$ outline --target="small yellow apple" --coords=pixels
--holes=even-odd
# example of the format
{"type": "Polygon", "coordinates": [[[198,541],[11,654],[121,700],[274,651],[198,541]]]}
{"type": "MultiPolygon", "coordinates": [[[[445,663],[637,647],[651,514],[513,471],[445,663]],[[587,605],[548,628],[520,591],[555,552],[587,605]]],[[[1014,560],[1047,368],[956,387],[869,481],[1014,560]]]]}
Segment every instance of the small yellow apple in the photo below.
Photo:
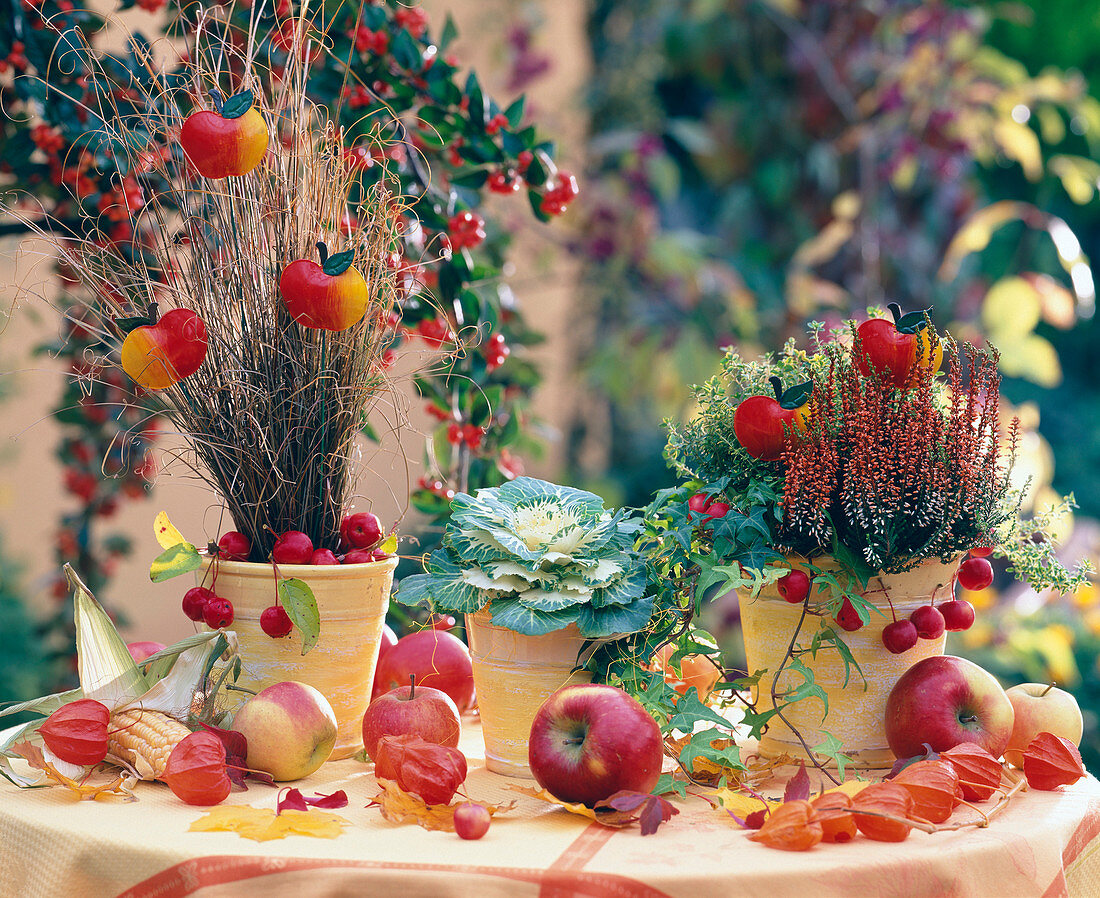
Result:
{"type": "Polygon", "coordinates": [[[1018,768],[1023,767],[1023,751],[1040,732],[1048,732],[1071,741],[1075,745],[1079,745],[1083,732],[1083,719],[1079,706],[1073,695],[1050,684],[1025,683],[1010,688],[1005,691],[1015,711],[1015,722],[1004,756],[1007,762],[1018,768]]]}
{"type": "Polygon", "coordinates": [[[245,702],[237,711],[231,728],[244,735],[247,741],[246,766],[269,773],[278,782],[301,779],[318,769],[331,755],[337,736],[337,723],[332,707],[324,695],[311,685],[295,681],[285,681],[267,687],[245,702]]]}

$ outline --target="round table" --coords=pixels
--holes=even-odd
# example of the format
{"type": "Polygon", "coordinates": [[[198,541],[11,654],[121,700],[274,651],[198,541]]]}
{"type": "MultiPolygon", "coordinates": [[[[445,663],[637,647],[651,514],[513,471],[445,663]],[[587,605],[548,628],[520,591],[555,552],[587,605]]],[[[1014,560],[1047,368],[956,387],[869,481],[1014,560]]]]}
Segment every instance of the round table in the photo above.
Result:
{"type": "MultiPolygon", "coordinates": [[[[615,831],[509,789],[508,784],[534,785],[492,774],[483,767],[480,727],[468,721],[461,746],[471,761],[466,788],[471,799],[499,803],[516,800],[515,809],[495,818],[488,834],[480,841],[463,841],[453,834],[390,824],[368,802],[379,791],[370,765],[350,760],[330,763],[296,786],[306,795],[346,790],[350,805],[335,812],[350,824],[333,840],[296,836],[261,843],[230,833],[188,831],[207,809],[183,805],[161,783],[139,783],[136,800],[80,801],[61,787],[21,790],[0,779],[0,898],[76,898],[262,895],[266,898],[330,896],[480,896],[673,898],[819,896],[897,896],[901,898],[961,896],[1100,896],[1100,783],[1091,777],[1059,792],[1021,793],[988,828],[929,834],[914,831],[904,843],[884,844],[861,837],[842,845],[823,844],[803,853],[782,852],[754,844],[725,812],[696,797],[676,801],[680,813],[653,835],[642,837],[636,827],[615,831]]],[[[226,802],[274,808],[278,791],[252,783],[246,792],[232,793],[226,802]]]]}

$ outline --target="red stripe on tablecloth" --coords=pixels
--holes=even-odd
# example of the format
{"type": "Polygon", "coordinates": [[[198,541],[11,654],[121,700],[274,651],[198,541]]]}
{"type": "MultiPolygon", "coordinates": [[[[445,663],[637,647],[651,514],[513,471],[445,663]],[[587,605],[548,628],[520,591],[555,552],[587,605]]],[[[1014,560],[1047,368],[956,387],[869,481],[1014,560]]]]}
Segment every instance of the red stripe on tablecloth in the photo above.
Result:
{"type": "Polygon", "coordinates": [[[583,830],[580,834],[547,869],[548,878],[542,881],[538,898],[566,898],[574,893],[572,886],[568,879],[562,880],[559,875],[571,871],[581,871],[586,865],[614,834],[614,829],[593,822],[583,830]]]}
{"type": "Polygon", "coordinates": [[[1072,834],[1062,855],[1062,866],[1054,880],[1043,894],[1043,898],[1063,898],[1069,893],[1064,870],[1073,863],[1090,843],[1100,835],[1100,801],[1090,801],[1084,818],[1072,834]]]}
{"type": "MultiPolygon", "coordinates": [[[[176,864],[121,893],[117,898],[183,898],[202,888],[304,870],[345,869],[367,869],[463,873],[501,878],[540,885],[541,889],[553,889],[552,894],[598,898],[669,898],[665,893],[626,877],[604,873],[588,873],[578,870],[542,870],[499,867],[295,858],[259,858],[240,856],[212,856],[196,858],[176,864]]],[[[577,841],[586,838],[584,832],[577,841]]]]}

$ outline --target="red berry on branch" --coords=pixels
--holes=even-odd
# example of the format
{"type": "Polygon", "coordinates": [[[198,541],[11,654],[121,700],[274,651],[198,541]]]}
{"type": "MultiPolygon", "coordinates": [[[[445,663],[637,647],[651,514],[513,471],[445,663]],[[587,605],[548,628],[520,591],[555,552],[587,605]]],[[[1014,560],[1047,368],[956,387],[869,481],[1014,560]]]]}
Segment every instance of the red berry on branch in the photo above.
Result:
{"type": "Polygon", "coordinates": [[[206,605],[217,596],[210,589],[200,586],[189,589],[184,595],[182,602],[182,608],[185,615],[192,621],[200,622],[204,620],[206,605]]]}
{"type": "Polygon", "coordinates": [[[710,497],[701,492],[691,496],[687,502],[689,510],[700,514],[705,513],[707,507],[710,503],[710,497]]]}
{"type": "Polygon", "coordinates": [[[338,565],[339,561],[331,549],[315,549],[309,563],[312,565],[338,565]]]}
{"type": "Polygon", "coordinates": [[[225,560],[234,561],[247,561],[251,550],[251,542],[245,535],[237,531],[228,531],[218,540],[219,556],[225,560]]]}
{"type": "Polygon", "coordinates": [[[260,626],[264,633],[272,638],[279,638],[287,636],[293,630],[293,624],[284,608],[280,605],[274,605],[265,609],[260,615],[260,626]]]}
{"type": "Polygon", "coordinates": [[[945,622],[945,629],[952,632],[964,631],[970,628],[974,622],[976,615],[975,607],[968,601],[955,599],[941,605],[940,610],[945,622]]]}
{"type": "Polygon", "coordinates": [[[234,609],[232,603],[225,598],[214,597],[205,605],[203,619],[207,626],[214,630],[229,626],[234,621],[234,609]]]}
{"type": "Polygon", "coordinates": [[[991,564],[985,558],[979,557],[977,558],[968,558],[959,565],[957,573],[957,580],[960,586],[969,591],[975,591],[985,589],[991,585],[994,576],[991,564]]]}
{"type": "Polygon", "coordinates": [[[936,639],[943,634],[945,627],[944,617],[940,610],[932,605],[924,605],[916,609],[910,616],[910,620],[915,627],[919,638],[926,639],[936,639]]]}
{"type": "Polygon", "coordinates": [[[788,602],[794,604],[803,602],[809,593],[811,582],[806,572],[799,569],[793,569],[777,581],[777,589],[780,595],[788,602]]]}
{"type": "Polygon", "coordinates": [[[915,625],[908,619],[894,621],[882,630],[882,641],[885,648],[893,654],[901,654],[915,646],[919,637],[915,625]]]}
{"type": "Polygon", "coordinates": [[[845,597],[843,601],[840,609],[837,613],[835,619],[838,625],[844,630],[849,632],[853,632],[857,631],[863,627],[864,623],[849,598],[845,597]]]}
{"type": "Polygon", "coordinates": [[[497,171],[490,175],[487,184],[490,191],[496,193],[507,194],[520,191],[521,187],[518,179],[502,171],[497,171]]]}
{"type": "Polygon", "coordinates": [[[309,564],[314,551],[314,547],[309,536],[301,531],[288,530],[278,537],[272,550],[271,557],[276,564],[309,564]]]}
{"type": "Polygon", "coordinates": [[[730,511],[730,504],[720,501],[712,501],[707,506],[704,513],[713,520],[724,517],[730,511]]]}

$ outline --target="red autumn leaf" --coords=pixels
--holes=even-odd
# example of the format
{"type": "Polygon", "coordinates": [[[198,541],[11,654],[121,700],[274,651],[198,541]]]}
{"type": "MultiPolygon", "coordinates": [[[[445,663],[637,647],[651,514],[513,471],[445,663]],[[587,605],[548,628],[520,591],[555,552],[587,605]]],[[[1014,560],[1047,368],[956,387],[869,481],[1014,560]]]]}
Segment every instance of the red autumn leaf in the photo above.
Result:
{"type": "Polygon", "coordinates": [[[670,802],[656,795],[626,790],[622,790],[595,804],[594,808],[597,812],[596,820],[607,825],[621,826],[637,820],[643,836],[655,833],[661,824],[667,822],[680,812],[670,802]],[[617,813],[614,825],[610,823],[607,815],[600,810],[606,807],[617,813]]]}
{"type": "Polygon", "coordinates": [[[957,803],[956,794],[959,788],[959,778],[953,766],[946,761],[936,760],[924,760],[907,767],[891,781],[896,784],[901,785],[909,791],[914,800],[914,815],[933,823],[941,823],[947,820],[957,803]]]}
{"type": "Polygon", "coordinates": [[[908,836],[911,828],[905,823],[898,820],[885,819],[882,815],[889,815],[893,817],[908,817],[913,813],[914,803],[913,797],[904,787],[893,782],[871,784],[859,792],[853,799],[852,808],[857,828],[869,838],[879,841],[898,842],[905,840],[908,836]]]}
{"type": "Polygon", "coordinates": [[[110,712],[103,703],[90,699],[79,699],[65,704],[51,714],[39,727],[39,732],[50,751],[62,761],[82,766],[97,764],[106,757],[108,742],[108,727],[110,712]]]}
{"type": "Polygon", "coordinates": [[[932,749],[929,743],[923,743],[925,750],[922,754],[907,758],[900,758],[895,761],[890,771],[884,778],[886,780],[891,780],[904,769],[913,764],[923,760],[934,760],[939,759],[939,754],[932,749]]]}
{"type": "Polygon", "coordinates": [[[162,777],[175,795],[188,804],[201,805],[218,804],[226,798],[231,790],[231,782],[226,770],[226,758],[224,745],[215,734],[204,731],[197,731],[188,735],[173,748],[162,777]]]}
{"type": "Polygon", "coordinates": [[[940,759],[948,762],[953,766],[958,776],[964,799],[971,801],[986,801],[1000,786],[1003,770],[1001,763],[985,749],[975,743],[964,742],[940,754],[940,759]]]}
{"type": "Polygon", "coordinates": [[[797,773],[790,779],[786,785],[783,798],[784,802],[799,800],[808,800],[810,792],[810,783],[808,774],[803,763],[800,762],[799,769],[797,773]]]}
{"type": "Polygon", "coordinates": [[[823,830],[809,802],[805,800],[787,801],[773,809],[768,819],[758,831],[748,837],[770,848],[792,851],[803,851],[811,848],[823,840],[823,830]]]}
{"type": "Polygon", "coordinates": [[[811,802],[816,818],[822,824],[823,841],[829,842],[842,843],[852,840],[857,835],[857,828],[854,817],[851,812],[852,800],[848,795],[842,792],[829,792],[819,796],[811,802]]]}
{"type": "Polygon", "coordinates": [[[247,747],[247,739],[242,733],[217,727],[200,721],[200,725],[206,730],[218,737],[225,749],[226,757],[226,772],[232,782],[234,790],[239,791],[245,789],[244,779],[249,776],[271,785],[275,784],[273,778],[265,772],[251,770],[246,767],[247,747]]]}
{"type": "Polygon", "coordinates": [[[1024,752],[1024,772],[1028,785],[1032,788],[1043,791],[1052,791],[1063,785],[1070,785],[1076,782],[1086,774],[1081,755],[1077,747],[1070,741],[1047,732],[1042,732],[1033,739],[1024,752]]]}
{"type": "Polygon", "coordinates": [[[455,793],[467,776],[467,764],[465,756],[456,748],[437,745],[414,735],[383,736],[379,743],[375,764],[376,777],[395,781],[402,790],[419,796],[429,805],[449,804],[455,793]]]}
{"type": "Polygon", "coordinates": [[[329,809],[342,808],[348,806],[348,799],[346,793],[342,790],[326,795],[319,793],[315,793],[315,797],[306,797],[296,788],[289,788],[284,796],[279,797],[276,812],[277,816],[285,810],[293,810],[306,811],[310,807],[329,809]]]}

